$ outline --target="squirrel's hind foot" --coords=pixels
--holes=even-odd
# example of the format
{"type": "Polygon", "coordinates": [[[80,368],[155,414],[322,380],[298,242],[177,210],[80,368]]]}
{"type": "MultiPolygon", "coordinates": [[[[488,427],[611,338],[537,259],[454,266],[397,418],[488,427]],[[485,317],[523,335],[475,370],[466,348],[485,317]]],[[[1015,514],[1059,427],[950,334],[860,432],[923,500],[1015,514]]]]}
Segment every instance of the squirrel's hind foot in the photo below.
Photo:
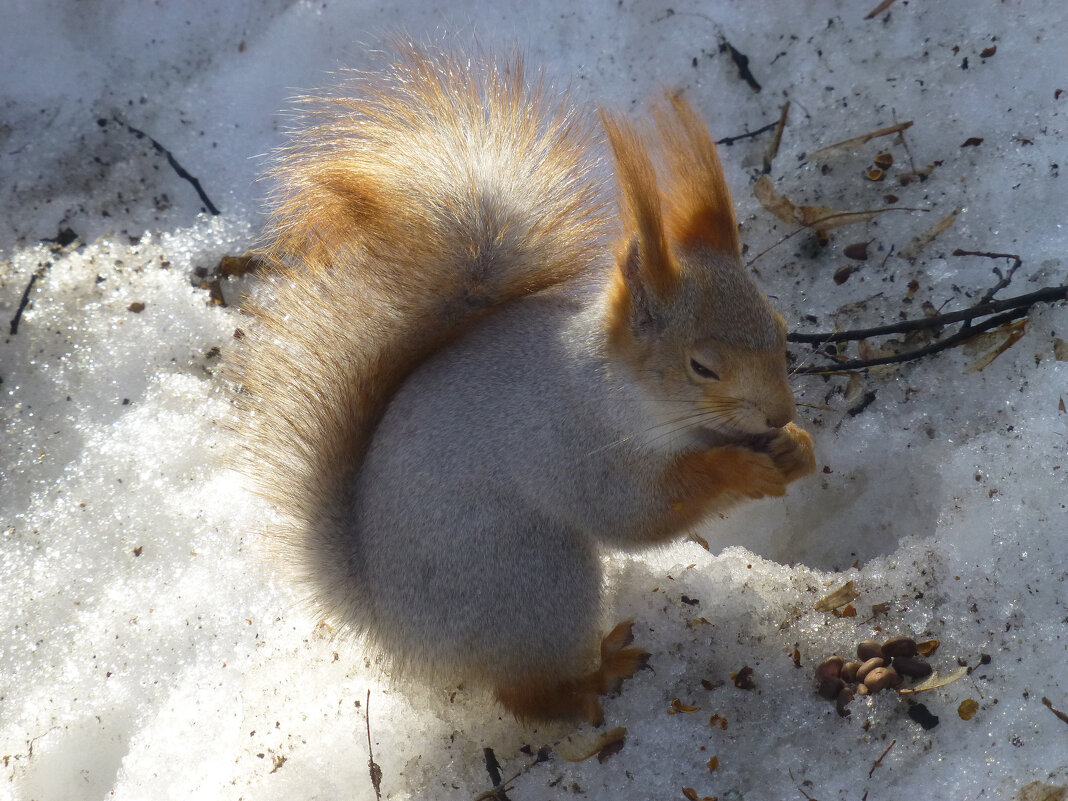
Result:
{"type": "Polygon", "coordinates": [[[626,647],[633,641],[632,620],[627,620],[617,626],[603,638],[600,646],[601,664],[596,670],[577,678],[533,677],[496,689],[495,695],[503,706],[521,720],[571,719],[584,717],[594,726],[603,724],[603,712],[599,696],[617,693],[624,679],[629,678],[646,665],[649,655],[644,649],[626,647]]]}

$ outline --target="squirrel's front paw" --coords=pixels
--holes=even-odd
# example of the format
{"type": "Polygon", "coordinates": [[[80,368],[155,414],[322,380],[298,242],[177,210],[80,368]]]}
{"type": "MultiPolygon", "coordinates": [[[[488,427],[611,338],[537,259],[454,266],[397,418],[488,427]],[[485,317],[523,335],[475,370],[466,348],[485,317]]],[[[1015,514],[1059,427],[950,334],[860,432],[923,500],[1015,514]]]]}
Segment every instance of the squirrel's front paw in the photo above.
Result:
{"type": "Polygon", "coordinates": [[[768,496],[777,497],[785,494],[787,479],[770,454],[741,448],[724,448],[718,451],[722,462],[719,466],[723,472],[728,487],[746,497],[754,499],[768,496]]]}
{"type": "Polygon", "coordinates": [[[816,467],[811,436],[804,430],[790,422],[776,434],[767,448],[767,452],[787,483],[815,471],[816,467]]]}

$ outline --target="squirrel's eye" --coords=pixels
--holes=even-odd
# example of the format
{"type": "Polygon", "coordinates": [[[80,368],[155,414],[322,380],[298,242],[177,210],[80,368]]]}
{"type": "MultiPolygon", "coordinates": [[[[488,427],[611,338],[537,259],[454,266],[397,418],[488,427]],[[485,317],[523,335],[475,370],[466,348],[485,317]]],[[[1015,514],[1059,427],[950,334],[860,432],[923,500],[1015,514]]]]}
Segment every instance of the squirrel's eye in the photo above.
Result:
{"type": "Polygon", "coordinates": [[[719,377],[717,373],[694,359],[691,359],[690,366],[694,373],[701,378],[711,380],[719,380],[719,377]]]}

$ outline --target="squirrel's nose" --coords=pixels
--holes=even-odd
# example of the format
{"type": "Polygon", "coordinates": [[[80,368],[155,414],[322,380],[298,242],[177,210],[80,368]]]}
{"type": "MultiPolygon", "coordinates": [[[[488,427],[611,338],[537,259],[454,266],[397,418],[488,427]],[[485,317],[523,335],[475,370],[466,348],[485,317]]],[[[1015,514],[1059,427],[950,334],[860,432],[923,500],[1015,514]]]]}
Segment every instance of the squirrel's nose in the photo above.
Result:
{"type": "Polygon", "coordinates": [[[795,405],[792,397],[790,397],[788,402],[784,400],[773,409],[766,412],[766,423],[769,428],[782,428],[793,420],[795,411],[795,405]]]}

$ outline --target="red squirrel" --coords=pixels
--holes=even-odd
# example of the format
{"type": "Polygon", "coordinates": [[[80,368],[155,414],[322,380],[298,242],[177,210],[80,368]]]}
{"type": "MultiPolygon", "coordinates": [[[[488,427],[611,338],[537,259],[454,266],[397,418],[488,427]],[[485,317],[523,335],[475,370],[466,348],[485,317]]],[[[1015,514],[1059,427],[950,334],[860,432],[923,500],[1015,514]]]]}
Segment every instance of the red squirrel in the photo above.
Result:
{"type": "Polygon", "coordinates": [[[272,171],[276,188],[263,251],[267,274],[248,305],[249,320],[233,357],[246,469],[256,490],[281,512],[280,549],[324,617],[384,652],[397,670],[486,687],[519,718],[583,717],[600,722],[600,697],[640,667],[647,653],[630,645],[630,624],[618,625],[603,641],[602,552],[670,541],[740,499],[783,495],[788,483],[814,470],[811,438],[796,425],[785,357],[785,321],[745,273],[730,193],[710,134],[685,99],[673,93],[654,107],[654,128],[644,134],[619,114],[601,113],[600,125],[537,82],[527,84],[519,58],[502,65],[407,46],[387,71],[353,77],[340,91],[308,100],[308,112],[272,171]],[[614,158],[619,203],[607,196],[599,157],[604,131],[614,158]]]}

